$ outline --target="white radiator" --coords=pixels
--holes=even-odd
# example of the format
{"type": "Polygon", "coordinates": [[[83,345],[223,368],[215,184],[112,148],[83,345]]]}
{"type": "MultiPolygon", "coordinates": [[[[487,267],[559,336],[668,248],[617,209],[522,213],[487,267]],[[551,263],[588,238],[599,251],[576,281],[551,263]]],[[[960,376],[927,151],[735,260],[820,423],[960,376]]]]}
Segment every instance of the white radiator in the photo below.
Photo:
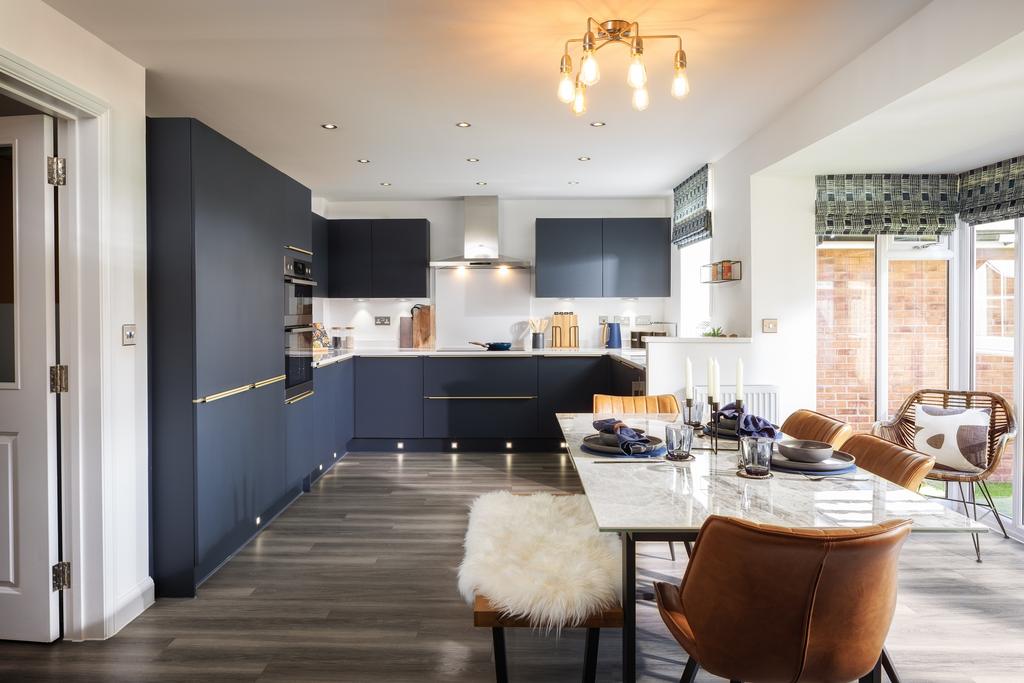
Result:
{"type": "MultiPolygon", "coordinates": [[[[744,408],[745,412],[762,417],[777,425],[779,424],[779,387],[771,385],[748,385],[744,387],[745,393],[745,403],[744,408]]],[[[723,387],[718,405],[723,406],[735,400],[735,387],[723,387]]],[[[695,386],[695,401],[705,403],[707,399],[707,393],[706,386],[695,386]]],[[[680,391],[679,396],[681,405],[683,405],[682,397],[684,393],[680,391]]]]}

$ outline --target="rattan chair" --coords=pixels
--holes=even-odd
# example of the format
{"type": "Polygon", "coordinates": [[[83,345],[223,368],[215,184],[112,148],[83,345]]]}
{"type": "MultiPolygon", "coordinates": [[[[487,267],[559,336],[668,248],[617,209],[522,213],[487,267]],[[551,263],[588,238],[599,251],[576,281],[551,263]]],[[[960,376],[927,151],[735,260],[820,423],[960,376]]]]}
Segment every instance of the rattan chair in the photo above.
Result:
{"type": "MultiPolygon", "coordinates": [[[[925,389],[913,393],[903,404],[895,416],[889,420],[876,423],[872,429],[872,434],[913,450],[916,427],[915,419],[917,406],[926,405],[947,408],[988,408],[991,413],[989,428],[986,466],[979,472],[963,472],[936,464],[925,479],[957,484],[965,510],[970,502],[976,520],[978,503],[972,487],[970,498],[965,494],[964,484],[977,485],[985,500],[980,504],[994,515],[1004,537],[1009,538],[986,482],[999,465],[1009,441],[1016,436],[1017,426],[1012,407],[1006,399],[997,393],[978,391],[956,391],[933,389],[925,389]]],[[[978,561],[981,561],[979,534],[972,534],[978,561]]]]}

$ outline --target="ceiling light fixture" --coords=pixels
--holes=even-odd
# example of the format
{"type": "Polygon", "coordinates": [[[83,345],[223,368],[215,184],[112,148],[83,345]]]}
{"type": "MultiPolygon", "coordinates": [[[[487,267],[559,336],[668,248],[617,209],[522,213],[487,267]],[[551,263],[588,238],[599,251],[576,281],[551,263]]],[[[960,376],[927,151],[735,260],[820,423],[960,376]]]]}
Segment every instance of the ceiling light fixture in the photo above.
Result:
{"type": "Polygon", "coordinates": [[[470,157],[465,159],[468,162],[475,163],[480,161],[480,158],[470,157]]]}
{"type": "Polygon", "coordinates": [[[579,158],[578,156],[578,161],[584,162],[592,160],[591,159],[591,157],[587,156],[580,156],[579,158]]]}
{"type": "Polygon", "coordinates": [[[463,128],[467,128],[472,126],[469,122],[461,121],[454,124],[458,127],[463,128]]]}
{"type": "Polygon", "coordinates": [[[392,185],[392,183],[385,181],[384,182],[380,182],[380,185],[386,187],[388,187],[392,185]]]}
{"type": "Polygon", "coordinates": [[[588,124],[592,127],[603,127],[607,124],[606,123],[602,121],[595,121],[588,124]]]}
{"type": "Polygon", "coordinates": [[[339,127],[338,126],[337,124],[329,123],[320,124],[322,128],[328,130],[335,130],[339,127]]]}
{"type": "MultiPolygon", "coordinates": [[[[638,22],[615,19],[599,22],[588,16],[586,30],[582,38],[573,38],[566,40],[560,63],[557,96],[560,101],[569,105],[573,114],[580,116],[587,111],[586,89],[595,85],[600,81],[600,71],[595,52],[610,44],[618,44],[630,47],[630,61],[627,72],[627,83],[633,90],[632,105],[635,110],[642,111],[649,107],[650,97],[647,87],[648,78],[644,58],[644,40],[674,39],[678,42],[673,61],[674,75],[670,90],[671,95],[680,100],[690,92],[686,55],[682,48],[682,38],[678,35],[653,35],[641,36],[638,22]],[[569,53],[569,43],[582,43],[582,54],[578,73],[573,78],[572,59],[569,53]]],[[[603,126],[604,122],[591,122],[591,126],[598,127],[603,126]]]]}
{"type": "Polygon", "coordinates": [[[359,163],[362,164],[366,164],[370,163],[370,159],[361,158],[356,160],[358,164],[359,163]]]}
{"type": "Polygon", "coordinates": [[[478,181],[477,180],[476,185],[481,186],[486,186],[487,184],[487,182],[483,181],[478,181]]]}
{"type": "Polygon", "coordinates": [[[568,184],[572,185],[576,185],[580,184],[580,181],[576,180],[571,180],[573,181],[568,181],[568,184]]]}

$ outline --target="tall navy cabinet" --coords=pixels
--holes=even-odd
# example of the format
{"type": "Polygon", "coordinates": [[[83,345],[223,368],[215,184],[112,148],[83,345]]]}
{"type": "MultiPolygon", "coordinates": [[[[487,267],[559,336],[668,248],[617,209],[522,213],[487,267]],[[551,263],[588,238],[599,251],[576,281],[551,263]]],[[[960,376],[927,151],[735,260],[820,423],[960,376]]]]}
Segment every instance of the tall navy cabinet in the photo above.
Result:
{"type": "Polygon", "coordinates": [[[200,583],[258,530],[257,519],[268,520],[299,492],[287,475],[283,373],[283,250],[286,243],[308,250],[312,245],[309,190],[197,120],[178,118],[147,120],[149,364],[153,551],[152,570],[158,596],[192,596],[200,583]]]}
{"type": "Polygon", "coordinates": [[[328,296],[329,286],[329,252],[327,226],[327,220],[313,212],[311,216],[313,262],[313,278],[318,284],[313,290],[313,296],[322,298],[328,296]]]}

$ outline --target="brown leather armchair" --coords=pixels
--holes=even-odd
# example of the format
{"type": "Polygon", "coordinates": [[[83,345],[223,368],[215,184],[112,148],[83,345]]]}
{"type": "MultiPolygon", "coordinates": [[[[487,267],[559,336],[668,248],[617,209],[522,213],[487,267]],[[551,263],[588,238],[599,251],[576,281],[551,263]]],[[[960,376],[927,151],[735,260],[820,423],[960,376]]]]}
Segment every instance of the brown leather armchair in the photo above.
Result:
{"type": "Polygon", "coordinates": [[[843,451],[855,457],[857,466],[913,491],[917,491],[925,477],[930,473],[935,461],[933,457],[908,449],[870,434],[857,434],[848,439],[843,447],[843,451]]]}
{"type": "Polygon", "coordinates": [[[713,516],[706,521],[699,534],[681,586],[660,582],[655,584],[658,609],[670,632],[689,656],[681,682],[693,682],[699,669],[735,681],[761,682],[792,681],[839,682],[880,675],[881,667],[893,672],[883,650],[896,602],[897,557],[910,529],[910,520],[896,520],[858,529],[796,529],[757,524],[733,518],[713,516]]]}
{"type": "Polygon", "coordinates": [[[671,394],[646,396],[619,396],[597,394],[593,396],[593,413],[628,414],[655,414],[660,413],[664,414],[679,413],[679,406],[676,397],[671,394]]]}
{"type": "Polygon", "coordinates": [[[846,440],[852,436],[853,432],[851,425],[835,418],[807,409],[799,409],[786,419],[781,428],[782,433],[793,439],[818,441],[828,443],[837,449],[842,447],[846,440]]]}

